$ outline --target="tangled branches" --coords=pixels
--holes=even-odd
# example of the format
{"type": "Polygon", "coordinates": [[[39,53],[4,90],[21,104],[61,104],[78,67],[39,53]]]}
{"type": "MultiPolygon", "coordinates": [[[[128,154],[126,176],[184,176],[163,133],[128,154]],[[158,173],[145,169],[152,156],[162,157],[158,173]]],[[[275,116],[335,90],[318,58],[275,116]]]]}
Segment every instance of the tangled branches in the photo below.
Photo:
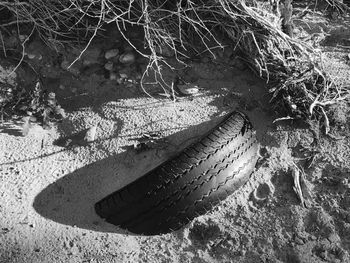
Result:
{"type": "MultiPolygon", "coordinates": [[[[324,110],[329,101],[338,101],[346,98],[348,93],[335,85],[322,70],[318,65],[319,57],[310,46],[295,38],[291,37],[282,30],[282,20],[280,15],[274,13],[266,7],[267,3],[254,0],[140,0],[127,1],[97,0],[82,1],[76,0],[51,1],[35,0],[0,2],[0,8],[8,10],[12,15],[0,21],[0,30],[6,29],[12,24],[20,25],[27,24],[32,25],[46,42],[53,44],[93,38],[104,24],[115,23],[126,40],[130,41],[125,33],[128,26],[138,26],[143,27],[145,42],[150,52],[146,54],[139,52],[144,56],[149,58],[149,67],[161,74],[160,67],[166,62],[161,55],[165,49],[173,51],[176,57],[185,57],[192,53],[200,53],[204,50],[211,52],[213,46],[219,47],[223,46],[217,36],[222,33],[228,38],[250,67],[268,82],[273,84],[271,91],[274,104],[279,113],[293,117],[308,118],[313,114],[317,117],[325,115],[324,110]]],[[[326,0],[328,4],[344,10],[344,5],[340,5],[339,1],[326,0]]],[[[290,20],[290,14],[286,17],[290,20]]]]}

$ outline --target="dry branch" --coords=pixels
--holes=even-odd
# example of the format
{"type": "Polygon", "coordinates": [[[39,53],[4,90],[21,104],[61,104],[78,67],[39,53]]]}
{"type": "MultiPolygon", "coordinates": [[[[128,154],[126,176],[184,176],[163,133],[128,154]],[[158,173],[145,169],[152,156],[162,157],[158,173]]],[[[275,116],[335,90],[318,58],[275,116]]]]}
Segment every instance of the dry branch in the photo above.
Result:
{"type": "MultiPolygon", "coordinates": [[[[319,54],[315,53],[313,48],[300,40],[291,37],[282,30],[283,23],[290,22],[290,2],[285,8],[289,13],[283,16],[280,12],[274,13],[267,3],[251,0],[145,0],[123,1],[101,0],[88,1],[66,0],[61,1],[55,0],[46,1],[42,0],[29,1],[1,1],[0,6],[13,14],[8,21],[0,21],[0,31],[15,22],[20,30],[22,23],[30,24],[48,44],[67,43],[74,41],[81,41],[82,36],[91,40],[96,35],[103,24],[115,23],[126,40],[133,46],[125,33],[127,25],[135,25],[143,27],[145,41],[149,50],[148,54],[139,53],[149,58],[149,69],[154,70],[157,77],[161,80],[161,66],[166,65],[166,61],[160,54],[163,49],[172,49],[176,57],[189,55],[195,53],[199,54],[205,50],[210,52],[213,46],[224,47],[217,36],[223,33],[230,39],[236,51],[243,55],[246,63],[258,74],[272,85],[271,92],[273,101],[277,111],[283,116],[294,118],[309,118],[313,116],[320,118],[325,115],[325,110],[327,103],[345,99],[349,96],[348,92],[332,82],[319,65],[319,54]]],[[[328,4],[336,8],[346,8],[338,1],[326,0],[328,4]]]]}

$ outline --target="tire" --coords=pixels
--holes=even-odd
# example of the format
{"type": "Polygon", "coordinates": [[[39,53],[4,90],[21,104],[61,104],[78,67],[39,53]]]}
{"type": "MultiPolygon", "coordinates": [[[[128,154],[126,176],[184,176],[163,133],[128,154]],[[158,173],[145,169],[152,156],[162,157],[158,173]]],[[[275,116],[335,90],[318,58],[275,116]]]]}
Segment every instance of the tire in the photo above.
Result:
{"type": "Polygon", "coordinates": [[[222,122],[197,142],[189,146],[172,159],[168,160],[125,187],[111,194],[95,204],[96,213],[110,223],[119,226],[136,234],[154,235],[166,233],[179,229],[197,216],[205,214],[221,201],[231,194],[246,182],[254,171],[258,156],[258,146],[253,128],[247,117],[239,112],[232,112],[226,116],[222,122]]]}

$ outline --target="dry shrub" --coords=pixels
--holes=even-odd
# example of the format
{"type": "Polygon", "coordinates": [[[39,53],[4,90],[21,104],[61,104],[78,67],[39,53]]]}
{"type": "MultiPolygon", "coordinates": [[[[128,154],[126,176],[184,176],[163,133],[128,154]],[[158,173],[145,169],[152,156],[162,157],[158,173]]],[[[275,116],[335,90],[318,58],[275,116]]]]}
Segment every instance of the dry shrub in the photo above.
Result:
{"type": "MultiPolygon", "coordinates": [[[[50,43],[78,40],[80,36],[88,36],[90,40],[96,35],[103,24],[115,23],[127,41],[125,33],[127,25],[143,26],[145,41],[150,52],[143,55],[149,58],[149,65],[161,78],[161,68],[167,61],[160,55],[163,49],[169,49],[174,51],[176,57],[186,56],[192,52],[199,53],[205,50],[211,52],[212,46],[223,47],[218,38],[218,33],[223,34],[232,41],[233,47],[242,54],[247,64],[271,85],[272,100],[277,112],[289,118],[301,118],[306,119],[314,116],[319,119],[322,115],[327,122],[326,109],[328,105],[347,98],[349,94],[348,90],[332,82],[320,66],[319,54],[315,53],[314,49],[296,38],[290,37],[281,30],[281,14],[271,12],[267,3],[253,0],[138,0],[131,1],[93,0],[88,1],[66,0],[62,1],[54,0],[47,1],[37,0],[20,1],[16,0],[11,2],[1,1],[0,6],[10,11],[14,16],[7,21],[2,21],[1,30],[13,23],[20,25],[24,23],[29,24],[39,32],[43,39],[50,43]]],[[[328,4],[340,8],[346,8],[338,1],[326,0],[328,4]]]]}

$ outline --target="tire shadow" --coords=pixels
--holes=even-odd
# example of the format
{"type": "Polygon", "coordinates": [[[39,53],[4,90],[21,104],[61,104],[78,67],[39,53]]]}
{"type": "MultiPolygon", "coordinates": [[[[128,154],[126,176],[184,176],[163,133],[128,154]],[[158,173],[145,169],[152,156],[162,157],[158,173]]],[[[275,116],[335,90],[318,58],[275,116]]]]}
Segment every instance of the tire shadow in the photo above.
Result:
{"type": "Polygon", "coordinates": [[[205,134],[222,120],[222,117],[215,117],[211,120],[191,127],[171,135],[165,139],[168,145],[163,149],[159,148],[137,153],[133,150],[126,151],[119,154],[113,155],[80,168],[50,184],[35,197],[33,204],[34,209],[42,216],[55,222],[80,228],[102,232],[129,233],[124,230],[105,222],[97,216],[94,210],[94,204],[106,196],[130,183],[143,175],[148,171],[175,155],[197,139],[205,134]]]}

